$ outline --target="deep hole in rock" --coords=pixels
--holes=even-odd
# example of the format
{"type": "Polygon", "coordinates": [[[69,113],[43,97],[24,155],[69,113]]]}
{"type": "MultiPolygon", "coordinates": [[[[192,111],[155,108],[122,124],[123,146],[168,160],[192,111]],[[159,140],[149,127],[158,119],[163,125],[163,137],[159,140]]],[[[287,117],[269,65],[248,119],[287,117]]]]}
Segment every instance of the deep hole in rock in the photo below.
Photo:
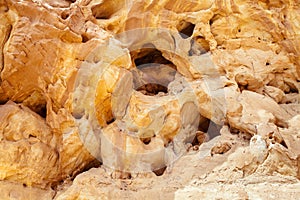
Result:
{"type": "Polygon", "coordinates": [[[131,52],[131,56],[136,67],[132,72],[133,73],[135,89],[145,95],[153,96],[162,93],[168,93],[168,84],[175,79],[175,76],[177,68],[172,62],[163,57],[162,52],[157,49],[152,45],[147,44],[145,47],[137,51],[131,52]]]}
{"type": "Polygon", "coordinates": [[[182,21],[176,26],[178,27],[176,27],[179,32],[181,37],[184,39],[185,39],[192,36],[195,26],[195,24],[189,22],[183,21],[182,21]]]}
{"type": "Polygon", "coordinates": [[[101,3],[92,7],[92,12],[93,16],[97,19],[109,19],[124,6],[124,2],[126,1],[120,0],[121,1],[111,0],[106,0],[101,3]]]}
{"type": "Polygon", "coordinates": [[[279,143],[286,148],[288,149],[288,147],[284,140],[281,141],[283,142],[279,143]]]}
{"type": "Polygon", "coordinates": [[[141,65],[146,64],[153,63],[171,65],[169,66],[175,69],[176,69],[176,66],[170,61],[163,57],[162,52],[159,50],[155,48],[143,48],[137,52],[132,52],[131,54],[134,60],[134,62],[137,67],[141,65]]]}
{"type": "Polygon", "coordinates": [[[199,121],[199,125],[198,130],[203,132],[207,132],[208,129],[210,124],[210,120],[206,118],[202,118],[200,122],[199,121]]]}
{"type": "MultiPolygon", "coordinates": [[[[201,131],[197,131],[195,137],[192,142],[192,146],[198,146],[205,142],[209,139],[208,136],[208,134],[201,131]]],[[[193,150],[197,150],[199,149],[195,149],[193,150]]]]}
{"type": "Polygon", "coordinates": [[[64,12],[61,13],[61,18],[65,20],[69,17],[69,13],[64,11],[64,12]]]}
{"type": "Polygon", "coordinates": [[[114,122],[115,120],[115,118],[112,118],[105,123],[110,124],[114,122]]]}
{"type": "Polygon", "coordinates": [[[167,167],[168,166],[165,166],[159,169],[153,170],[153,173],[157,176],[162,176],[164,173],[167,167]]]}
{"type": "Polygon", "coordinates": [[[168,88],[159,84],[153,83],[149,83],[147,84],[146,84],[142,86],[137,88],[136,91],[139,91],[145,95],[152,96],[156,95],[162,92],[163,93],[168,93],[168,88]]]}
{"type": "MultiPolygon", "coordinates": [[[[19,102],[17,101],[14,103],[21,104],[20,103],[27,107],[31,109],[31,110],[39,115],[43,118],[46,118],[47,114],[47,112],[46,101],[45,103],[39,102],[39,104],[33,104],[31,105],[30,103],[26,102],[19,102]]],[[[20,108],[22,108],[21,105],[20,106],[20,108]]]]}
{"type": "Polygon", "coordinates": [[[82,43],[87,43],[85,42],[89,41],[89,39],[86,34],[83,34],[81,35],[82,39],[82,43]]]}
{"type": "MultiPolygon", "coordinates": [[[[5,104],[10,100],[7,98],[3,99],[0,100],[0,105],[4,105],[5,104]]],[[[1,84],[1,79],[0,82],[1,84]]]]}
{"type": "Polygon", "coordinates": [[[131,173],[129,173],[127,179],[131,179],[132,177],[131,173]]]}
{"type": "Polygon", "coordinates": [[[209,139],[213,139],[215,137],[220,135],[220,131],[222,127],[222,126],[217,124],[210,120],[206,118],[204,118],[200,121],[199,125],[198,130],[202,132],[207,133],[209,137],[209,139]]]}
{"type": "Polygon", "coordinates": [[[290,86],[290,93],[298,93],[298,89],[296,87],[292,86],[290,86]]]}
{"type": "Polygon", "coordinates": [[[29,138],[37,138],[37,136],[30,134],[29,133],[29,138]]]}
{"type": "Polygon", "coordinates": [[[151,137],[146,137],[148,138],[140,138],[141,141],[146,145],[150,144],[151,140],[151,137]]]}
{"type": "Polygon", "coordinates": [[[273,135],[274,131],[273,131],[269,133],[268,136],[268,137],[270,140],[273,139],[273,135]]]}
{"type": "Polygon", "coordinates": [[[192,145],[194,150],[198,150],[197,148],[195,149],[194,147],[198,146],[207,141],[214,138],[215,137],[220,135],[220,131],[222,127],[221,125],[218,125],[206,118],[202,118],[200,121],[199,126],[194,139],[193,138],[192,145]]]}
{"type": "Polygon", "coordinates": [[[17,105],[18,103],[21,109],[22,107],[21,105],[25,106],[32,110],[34,112],[41,116],[42,118],[46,118],[47,114],[47,101],[43,92],[39,91],[33,91],[29,93],[25,99],[22,99],[14,101],[17,105]]]}
{"type": "Polygon", "coordinates": [[[241,93],[243,90],[247,90],[248,88],[248,84],[243,84],[245,83],[241,84],[241,83],[237,81],[238,86],[240,90],[241,93]]]}
{"type": "Polygon", "coordinates": [[[37,112],[41,117],[46,118],[47,114],[47,109],[45,103],[43,106],[42,104],[40,108],[37,112]]]}

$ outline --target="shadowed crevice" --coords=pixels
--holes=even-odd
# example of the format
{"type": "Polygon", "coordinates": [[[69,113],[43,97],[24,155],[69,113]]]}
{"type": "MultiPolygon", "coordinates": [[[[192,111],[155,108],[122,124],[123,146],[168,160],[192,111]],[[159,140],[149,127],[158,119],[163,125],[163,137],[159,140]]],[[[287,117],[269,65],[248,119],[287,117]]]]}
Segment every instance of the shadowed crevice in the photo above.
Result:
{"type": "MultiPolygon", "coordinates": [[[[3,40],[0,44],[0,76],[1,74],[1,73],[5,66],[4,53],[4,47],[7,42],[9,39],[11,35],[12,29],[12,25],[8,25],[5,30],[5,34],[3,35],[5,35],[3,40]]],[[[0,77],[0,83],[2,82],[1,75],[0,77]]]]}

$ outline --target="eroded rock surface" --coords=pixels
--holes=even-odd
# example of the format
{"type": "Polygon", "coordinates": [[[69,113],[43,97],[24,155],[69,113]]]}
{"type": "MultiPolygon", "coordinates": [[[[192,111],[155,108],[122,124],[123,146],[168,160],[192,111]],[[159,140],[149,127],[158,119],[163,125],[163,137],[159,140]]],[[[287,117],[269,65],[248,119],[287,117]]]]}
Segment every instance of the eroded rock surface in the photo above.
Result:
{"type": "Polygon", "coordinates": [[[33,1],[1,0],[0,5],[0,164],[0,186],[4,199],[26,199],[32,192],[32,198],[58,199],[141,198],[148,199],[151,195],[158,198],[169,199],[195,198],[201,196],[205,199],[219,198],[230,199],[276,199],[283,197],[281,193],[274,193],[274,187],[288,188],[284,196],[295,200],[298,196],[300,173],[300,108],[299,104],[300,74],[300,14],[299,1],[222,1],[216,0],[196,1],[92,0],[62,1],[39,0],[33,1]]]}

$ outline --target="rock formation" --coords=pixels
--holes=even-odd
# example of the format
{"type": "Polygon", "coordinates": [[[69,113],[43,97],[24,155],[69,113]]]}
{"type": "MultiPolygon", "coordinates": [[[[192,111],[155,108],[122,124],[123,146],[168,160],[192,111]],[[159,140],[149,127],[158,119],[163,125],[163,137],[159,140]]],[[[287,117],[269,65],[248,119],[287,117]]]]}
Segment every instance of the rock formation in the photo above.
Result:
{"type": "Polygon", "coordinates": [[[152,195],[157,198],[170,199],[195,198],[200,196],[204,199],[222,198],[227,199],[276,199],[284,197],[280,191],[276,192],[273,187],[288,187],[287,196],[293,199],[300,195],[298,190],[300,182],[300,108],[299,104],[300,74],[300,4],[298,0],[269,1],[207,0],[203,1],[95,0],[0,0],[0,187],[4,199],[26,199],[29,194],[32,199],[47,199],[148,198],[152,195]]]}

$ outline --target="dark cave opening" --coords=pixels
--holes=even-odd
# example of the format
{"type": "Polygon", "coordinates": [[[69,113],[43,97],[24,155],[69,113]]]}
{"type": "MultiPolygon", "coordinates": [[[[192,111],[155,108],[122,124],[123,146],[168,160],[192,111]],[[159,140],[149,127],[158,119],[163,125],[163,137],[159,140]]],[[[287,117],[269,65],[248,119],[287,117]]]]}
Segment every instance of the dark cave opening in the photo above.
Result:
{"type": "Polygon", "coordinates": [[[195,24],[189,22],[183,21],[182,21],[177,25],[176,29],[177,27],[178,32],[179,32],[181,37],[184,39],[191,37],[193,34],[195,26],[195,24]]]}
{"type": "Polygon", "coordinates": [[[170,61],[164,57],[162,52],[154,47],[154,45],[149,44],[144,48],[142,48],[137,51],[131,52],[131,56],[136,67],[132,72],[134,79],[135,90],[140,92],[145,95],[154,96],[160,94],[168,94],[168,84],[174,80],[177,67],[170,61]]]}

